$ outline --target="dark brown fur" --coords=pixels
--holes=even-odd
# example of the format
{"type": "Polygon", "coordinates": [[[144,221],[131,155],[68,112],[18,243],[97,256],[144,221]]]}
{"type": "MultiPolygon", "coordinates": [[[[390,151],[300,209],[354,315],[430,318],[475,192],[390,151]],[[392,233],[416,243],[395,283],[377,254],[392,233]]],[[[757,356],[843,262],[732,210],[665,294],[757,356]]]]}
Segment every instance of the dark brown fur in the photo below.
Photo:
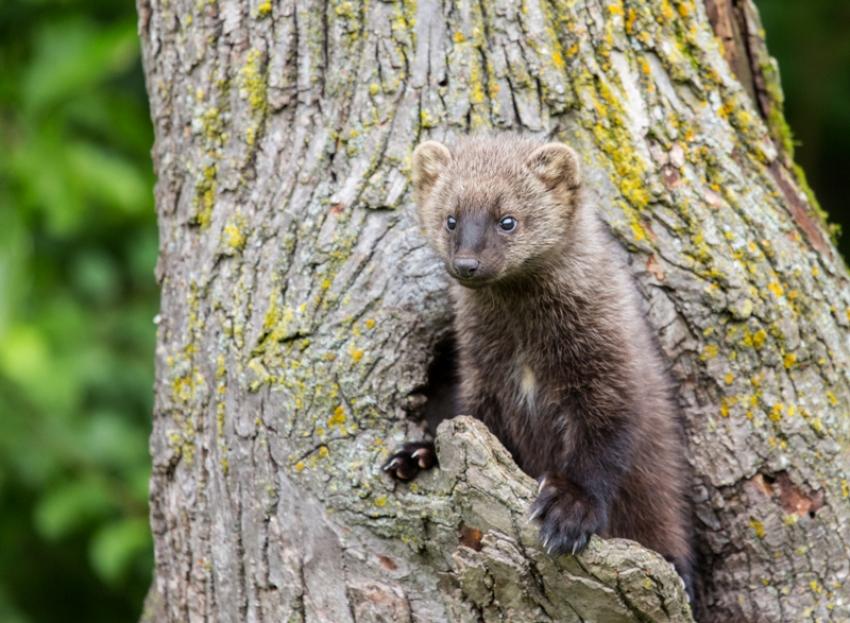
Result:
{"type": "MultiPolygon", "coordinates": [[[[520,467],[541,482],[540,493],[530,512],[541,524],[541,540],[550,553],[581,551],[592,533],[636,540],[673,561],[691,591],[692,558],[690,512],[686,492],[688,475],[677,408],[671,396],[667,374],[628,273],[593,209],[581,201],[578,157],[567,146],[502,137],[465,139],[449,150],[438,143],[426,142],[414,152],[414,183],[422,231],[458,282],[452,285],[459,364],[461,413],[470,413],[485,422],[511,452],[520,467]],[[518,220],[515,230],[506,233],[498,223],[508,215],[518,220]],[[453,230],[446,225],[449,215],[457,220],[453,230]]],[[[415,458],[422,467],[433,462],[418,444],[415,458]]],[[[391,459],[388,470],[396,473],[406,457],[401,453],[391,459]]]]}

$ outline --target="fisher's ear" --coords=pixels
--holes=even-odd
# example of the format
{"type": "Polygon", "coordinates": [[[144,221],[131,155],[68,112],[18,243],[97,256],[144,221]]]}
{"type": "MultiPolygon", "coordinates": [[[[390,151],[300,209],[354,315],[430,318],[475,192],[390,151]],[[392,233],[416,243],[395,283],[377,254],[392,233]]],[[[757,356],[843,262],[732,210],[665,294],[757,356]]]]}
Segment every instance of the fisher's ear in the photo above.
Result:
{"type": "Polygon", "coordinates": [[[416,201],[421,204],[427,197],[440,175],[446,168],[452,160],[451,154],[447,147],[436,141],[428,140],[417,146],[413,153],[412,160],[412,175],[413,185],[416,201]]]}
{"type": "Polygon", "coordinates": [[[560,187],[565,190],[574,190],[581,184],[581,174],[578,156],[573,149],[562,143],[548,143],[537,148],[529,155],[525,162],[525,166],[550,189],[560,187]]]}

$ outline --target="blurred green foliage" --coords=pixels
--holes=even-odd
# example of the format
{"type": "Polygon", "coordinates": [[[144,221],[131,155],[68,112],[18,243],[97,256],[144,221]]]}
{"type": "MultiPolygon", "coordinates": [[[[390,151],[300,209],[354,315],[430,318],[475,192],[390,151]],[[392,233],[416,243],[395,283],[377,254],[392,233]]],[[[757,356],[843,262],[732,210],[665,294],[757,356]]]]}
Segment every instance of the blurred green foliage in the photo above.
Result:
{"type": "MultiPolygon", "coordinates": [[[[140,63],[133,3],[128,0],[1,0],[0,5],[0,395],[0,622],[25,623],[76,620],[96,622],[137,620],[152,567],[151,541],[147,525],[148,436],[152,394],[154,333],[157,293],[152,274],[157,248],[149,154],[152,136],[140,63]]],[[[850,210],[844,208],[844,173],[850,166],[850,2],[830,0],[759,0],[771,51],[779,58],[787,99],[787,116],[800,144],[796,154],[830,216],[850,232],[850,210]]]]}
{"type": "Polygon", "coordinates": [[[154,330],[157,296],[153,273],[157,246],[149,153],[152,133],[139,57],[133,2],[3,0],[0,8],[0,328],[0,622],[65,621],[116,621],[137,619],[151,574],[152,550],[147,518],[148,437],[152,397],[154,330]]]}
{"type": "Polygon", "coordinates": [[[844,233],[839,239],[839,247],[844,257],[850,259],[850,207],[847,203],[847,172],[850,168],[850,0],[808,0],[804,2],[788,0],[756,0],[766,32],[768,48],[778,61],[786,98],[785,111],[796,141],[795,159],[803,168],[819,202],[829,215],[831,222],[840,224],[844,233]]]}

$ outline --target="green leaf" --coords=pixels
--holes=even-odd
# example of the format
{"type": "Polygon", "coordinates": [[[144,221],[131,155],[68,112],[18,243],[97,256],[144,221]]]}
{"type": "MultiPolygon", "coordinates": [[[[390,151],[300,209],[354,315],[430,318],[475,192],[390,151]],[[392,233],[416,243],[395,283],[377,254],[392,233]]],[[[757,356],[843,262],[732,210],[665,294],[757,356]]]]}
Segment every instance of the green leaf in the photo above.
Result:
{"type": "Polygon", "coordinates": [[[4,585],[0,584],[0,620],[4,623],[30,623],[32,620],[27,617],[17,608],[9,590],[4,585]]]}
{"type": "Polygon", "coordinates": [[[143,518],[130,518],[111,523],[97,533],[91,543],[90,556],[93,567],[101,578],[106,582],[113,583],[120,580],[122,576],[128,572],[132,564],[141,557],[143,553],[151,549],[151,539],[147,521],[143,518]]]}
{"type": "Polygon", "coordinates": [[[47,539],[54,540],[64,537],[86,524],[98,518],[105,516],[115,508],[104,485],[96,478],[86,478],[86,479],[68,482],[49,490],[39,501],[35,510],[35,525],[40,534],[47,539]]]}
{"type": "MultiPolygon", "coordinates": [[[[84,432],[80,439],[81,444],[85,449],[87,458],[100,465],[119,468],[131,468],[135,465],[145,464],[147,458],[146,445],[146,435],[141,429],[130,422],[120,412],[100,411],[90,415],[85,424],[84,432]]],[[[140,499],[144,502],[145,496],[140,499]]]]}
{"type": "Polygon", "coordinates": [[[53,422],[60,416],[78,403],[82,389],[77,383],[76,375],[78,371],[70,354],[65,358],[61,352],[56,351],[43,325],[29,324],[19,324],[10,327],[0,342],[0,373],[17,384],[32,405],[44,410],[53,422]]]}
{"type": "Polygon", "coordinates": [[[71,173],[87,190],[87,194],[102,204],[126,213],[139,213],[150,208],[151,200],[151,191],[146,179],[142,176],[134,165],[116,153],[112,153],[91,143],[78,142],[67,146],[66,153],[71,173]]]}
{"type": "Polygon", "coordinates": [[[77,256],[72,273],[76,287],[87,299],[103,304],[116,299],[119,294],[119,277],[114,263],[108,256],[95,250],[87,250],[77,256]]]}
{"type": "Polygon", "coordinates": [[[58,119],[31,126],[24,123],[20,129],[23,136],[21,142],[13,146],[10,162],[10,169],[16,180],[20,190],[17,200],[18,209],[30,214],[46,214],[48,228],[52,234],[66,236],[80,227],[86,207],[79,182],[71,171],[65,149],[67,139],[64,135],[65,129],[57,125],[58,119]]]}
{"type": "Polygon", "coordinates": [[[24,72],[23,81],[24,109],[31,113],[36,113],[67,98],[73,94],[84,92],[111,76],[127,71],[138,58],[138,47],[135,20],[127,19],[104,29],[85,19],[77,18],[42,26],[35,38],[35,56],[24,72]]]}
{"type": "Polygon", "coordinates": [[[30,385],[35,379],[46,379],[50,368],[50,358],[49,347],[43,335],[33,324],[19,324],[8,329],[0,343],[0,373],[13,380],[23,385],[30,385]]]}
{"type": "Polygon", "coordinates": [[[75,619],[98,623],[136,620],[149,582],[152,554],[145,513],[150,465],[147,446],[152,398],[154,326],[157,292],[152,275],[157,247],[150,154],[153,137],[136,32],[137,17],[133,3],[104,0],[0,0],[0,256],[0,524],[0,623],[75,619]],[[44,599],[45,586],[62,588],[62,599],[44,599]],[[120,579],[107,586],[100,577],[120,579]]]}

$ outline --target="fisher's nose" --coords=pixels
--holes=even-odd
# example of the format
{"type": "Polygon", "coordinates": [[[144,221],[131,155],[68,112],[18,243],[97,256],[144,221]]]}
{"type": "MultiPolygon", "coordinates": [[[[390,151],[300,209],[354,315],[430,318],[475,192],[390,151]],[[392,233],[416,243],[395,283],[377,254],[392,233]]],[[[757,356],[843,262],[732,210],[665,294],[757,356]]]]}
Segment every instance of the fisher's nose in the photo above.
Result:
{"type": "Polygon", "coordinates": [[[464,257],[454,258],[453,265],[458,275],[463,278],[471,278],[479,268],[480,262],[474,258],[464,257]]]}

